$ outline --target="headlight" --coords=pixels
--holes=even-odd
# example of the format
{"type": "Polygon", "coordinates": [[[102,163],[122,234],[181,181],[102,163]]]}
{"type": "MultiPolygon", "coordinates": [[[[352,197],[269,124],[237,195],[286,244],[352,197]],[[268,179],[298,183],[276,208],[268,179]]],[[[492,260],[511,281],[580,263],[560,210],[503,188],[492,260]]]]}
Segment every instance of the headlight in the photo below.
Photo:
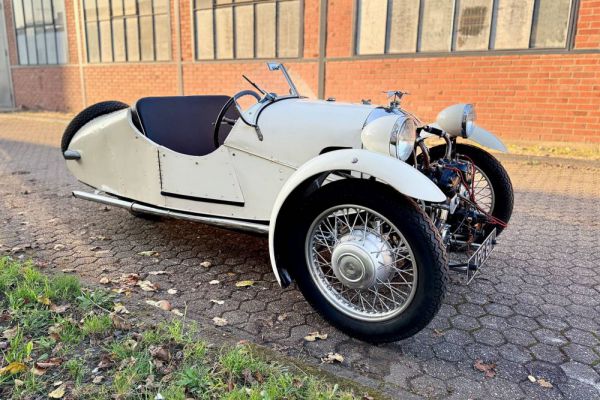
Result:
{"type": "Polygon", "coordinates": [[[465,138],[469,137],[472,133],[475,125],[475,120],[476,116],[474,106],[471,104],[456,104],[442,110],[437,117],[436,123],[439,127],[450,135],[456,137],[461,136],[465,138]]]}
{"type": "Polygon", "coordinates": [[[416,123],[410,118],[405,118],[401,117],[397,119],[392,130],[390,140],[390,154],[395,157],[403,161],[405,161],[412,153],[416,136],[416,123]]]}
{"type": "Polygon", "coordinates": [[[403,161],[407,160],[411,154],[413,150],[416,137],[416,123],[413,118],[402,113],[391,113],[386,111],[382,111],[374,118],[368,120],[362,131],[361,136],[363,147],[369,150],[395,157],[403,161]]]}
{"type": "Polygon", "coordinates": [[[463,109],[462,128],[462,136],[466,138],[470,136],[473,130],[476,118],[476,115],[474,107],[472,104],[466,104],[463,109]]]}

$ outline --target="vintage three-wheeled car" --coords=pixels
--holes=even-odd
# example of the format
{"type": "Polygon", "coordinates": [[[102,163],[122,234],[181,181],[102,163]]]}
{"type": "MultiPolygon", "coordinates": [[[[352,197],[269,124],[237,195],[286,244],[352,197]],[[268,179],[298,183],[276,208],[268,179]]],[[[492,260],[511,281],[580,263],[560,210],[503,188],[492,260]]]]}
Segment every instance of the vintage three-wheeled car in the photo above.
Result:
{"type": "Polygon", "coordinates": [[[91,192],[74,191],[74,197],[125,208],[137,216],[166,216],[267,234],[272,269],[278,282],[285,287],[295,280],[305,297],[322,316],[348,334],[370,342],[394,341],[413,335],[428,324],[441,306],[447,282],[449,251],[469,254],[468,261],[449,265],[471,276],[481,267],[512,214],[513,194],[509,177],[497,159],[479,147],[461,143],[457,139],[469,139],[489,148],[505,151],[504,145],[493,135],[475,124],[474,106],[460,103],[443,110],[433,124],[425,124],[400,107],[401,91],[389,92],[390,104],[381,106],[312,100],[300,96],[283,64],[268,63],[268,69],[281,71],[289,86],[289,93],[280,95],[264,90],[244,76],[256,91],[246,89],[232,96],[215,95],[141,98],[133,107],[116,101],[95,104],[78,114],[64,132],[61,148],[68,167],[78,180],[95,189],[91,192]],[[252,96],[257,102],[243,110],[239,99],[252,96]],[[441,144],[429,148],[424,140],[434,136],[441,144]]]}

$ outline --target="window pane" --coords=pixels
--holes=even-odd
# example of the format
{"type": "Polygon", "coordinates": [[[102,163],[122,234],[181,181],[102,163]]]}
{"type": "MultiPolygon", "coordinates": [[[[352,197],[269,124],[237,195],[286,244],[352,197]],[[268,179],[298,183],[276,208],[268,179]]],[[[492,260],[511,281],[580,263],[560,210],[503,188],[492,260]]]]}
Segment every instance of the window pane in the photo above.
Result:
{"type": "Polygon", "coordinates": [[[13,9],[15,24],[15,28],[18,29],[24,28],[25,23],[24,20],[23,10],[22,5],[22,1],[15,0],[14,2],[13,0],[13,9]]]}
{"type": "Polygon", "coordinates": [[[47,55],[48,59],[47,60],[48,64],[57,64],[58,62],[57,51],[55,39],[55,32],[53,27],[47,26],[45,29],[46,42],[47,48],[47,55]]]}
{"type": "Polygon", "coordinates": [[[380,54],[384,53],[385,47],[386,23],[387,15],[387,0],[360,0],[360,7],[359,28],[358,45],[358,54],[380,54]]]}
{"type": "Polygon", "coordinates": [[[233,15],[231,6],[224,8],[219,8],[215,9],[216,37],[216,58],[221,59],[228,59],[233,58],[233,15]]]}
{"type": "Polygon", "coordinates": [[[97,19],[95,0],[86,0],[84,1],[84,5],[85,17],[86,21],[93,21],[97,19]]]}
{"type": "Polygon", "coordinates": [[[154,60],[154,36],[152,20],[152,16],[146,16],[144,17],[140,17],[141,59],[145,61],[149,61],[154,60]]]}
{"type": "Polygon", "coordinates": [[[17,39],[19,59],[19,63],[23,65],[29,64],[28,63],[27,50],[26,35],[24,30],[20,29],[16,32],[17,39]]]}
{"type": "Polygon", "coordinates": [[[169,12],[169,1],[167,0],[154,0],[154,13],[157,14],[161,14],[165,13],[165,14],[169,12]]]}
{"type": "Polygon", "coordinates": [[[127,50],[127,57],[128,61],[140,61],[139,46],[139,38],[137,17],[131,17],[126,19],[127,50]]]}
{"type": "Polygon", "coordinates": [[[254,58],[254,10],[253,6],[239,6],[235,8],[236,38],[236,58],[254,58]]]}
{"type": "Polygon", "coordinates": [[[101,20],[106,20],[110,18],[110,13],[109,0],[97,0],[98,10],[98,18],[101,20]]]}
{"type": "Polygon", "coordinates": [[[112,5],[112,15],[115,16],[122,16],[123,14],[123,0],[113,0],[111,1],[112,5]]]}
{"type": "Polygon", "coordinates": [[[98,24],[100,24],[100,36],[101,54],[101,58],[102,62],[109,62],[113,61],[112,46],[112,38],[111,21],[102,21],[98,24]]]}
{"type": "Polygon", "coordinates": [[[490,27],[493,3],[493,0],[460,0],[460,8],[458,11],[458,25],[455,29],[456,35],[456,39],[455,50],[487,50],[489,46],[490,27]]]}
{"type": "Polygon", "coordinates": [[[96,22],[86,24],[87,45],[88,51],[88,61],[93,63],[94,62],[100,62],[100,54],[98,42],[98,34],[97,29],[96,22]]]}
{"type": "Polygon", "coordinates": [[[125,30],[124,21],[122,18],[117,18],[112,21],[113,42],[114,56],[114,61],[122,62],[127,60],[126,59],[125,30]]]}
{"type": "Polygon", "coordinates": [[[493,48],[498,49],[525,49],[529,48],[530,34],[534,0],[501,0],[498,6],[495,40],[493,48]]]}
{"type": "Polygon", "coordinates": [[[213,0],[195,0],[195,8],[198,9],[212,9],[213,4],[212,1],[213,0]]]}
{"type": "Polygon", "coordinates": [[[390,25],[389,29],[390,33],[388,52],[392,53],[398,53],[415,52],[417,44],[418,25],[419,19],[419,2],[408,0],[390,0],[392,3],[392,14],[389,20],[390,25]]]}
{"type": "Polygon", "coordinates": [[[170,33],[170,26],[169,22],[168,15],[160,15],[155,17],[156,41],[157,60],[163,61],[171,59],[170,54],[170,42],[171,38],[170,33]]]}
{"type": "Polygon", "coordinates": [[[37,54],[38,64],[47,64],[46,52],[45,37],[45,32],[43,26],[35,27],[35,37],[37,50],[37,54]]]}
{"type": "Polygon", "coordinates": [[[137,11],[137,9],[136,0],[126,0],[124,1],[125,13],[127,15],[136,15],[137,11]]]}
{"type": "Polygon", "coordinates": [[[534,22],[533,33],[531,43],[533,48],[562,48],[566,47],[567,32],[571,7],[571,0],[539,0],[536,20],[534,22]]]}
{"type": "Polygon", "coordinates": [[[140,15],[148,15],[152,14],[153,10],[152,7],[152,0],[138,0],[138,4],[139,10],[140,15]]]}
{"type": "Polygon", "coordinates": [[[256,34],[256,56],[260,58],[275,57],[275,3],[256,4],[256,25],[257,29],[256,34]]]}
{"type": "Polygon", "coordinates": [[[279,3],[278,14],[278,57],[295,57],[299,56],[300,9],[300,5],[298,1],[292,2],[283,2],[279,3]]]}
{"type": "Polygon", "coordinates": [[[61,63],[67,63],[67,38],[65,28],[65,9],[64,0],[53,0],[54,10],[54,16],[57,48],[58,62],[61,63]]]}
{"type": "Polygon", "coordinates": [[[32,0],[23,0],[24,14],[25,24],[29,25],[33,24],[33,19],[32,0]]]}
{"type": "Polygon", "coordinates": [[[423,0],[424,5],[421,37],[420,50],[424,52],[435,51],[451,51],[452,30],[454,14],[454,0],[423,0]]]}
{"type": "Polygon", "coordinates": [[[35,25],[43,25],[44,21],[44,18],[42,6],[42,1],[40,0],[32,0],[33,2],[33,7],[34,21],[35,25]]]}
{"type": "Polygon", "coordinates": [[[196,29],[196,50],[198,59],[214,59],[213,34],[213,14],[212,10],[202,10],[196,12],[196,19],[195,23],[196,29]]]}
{"type": "Polygon", "coordinates": [[[50,25],[53,24],[52,0],[42,0],[42,4],[44,19],[44,24],[50,25]]]}

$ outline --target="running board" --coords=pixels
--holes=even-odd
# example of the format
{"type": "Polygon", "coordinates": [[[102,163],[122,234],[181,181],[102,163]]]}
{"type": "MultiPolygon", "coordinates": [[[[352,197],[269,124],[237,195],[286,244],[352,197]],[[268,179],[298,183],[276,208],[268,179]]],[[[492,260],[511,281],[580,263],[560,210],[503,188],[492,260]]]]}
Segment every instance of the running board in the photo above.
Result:
{"type": "Polygon", "coordinates": [[[133,202],[94,193],[90,193],[81,191],[72,191],[74,197],[99,203],[126,209],[130,211],[146,214],[150,214],[165,217],[185,220],[203,223],[216,226],[223,228],[247,231],[255,233],[268,234],[269,230],[269,225],[231,219],[178,212],[140,204],[133,202]]]}

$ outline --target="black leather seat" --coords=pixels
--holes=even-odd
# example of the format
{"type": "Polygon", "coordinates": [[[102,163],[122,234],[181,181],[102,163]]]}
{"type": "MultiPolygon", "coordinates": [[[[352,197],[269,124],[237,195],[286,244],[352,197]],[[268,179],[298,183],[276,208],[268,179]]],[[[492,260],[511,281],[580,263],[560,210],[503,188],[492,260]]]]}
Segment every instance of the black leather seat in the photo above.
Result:
{"type": "MultiPolygon", "coordinates": [[[[158,144],[180,153],[196,156],[202,156],[210,153],[215,150],[213,135],[214,131],[214,123],[220,110],[230,97],[221,95],[205,96],[150,97],[139,99],[134,106],[133,113],[139,120],[142,131],[149,139],[158,144]]],[[[230,125],[221,125],[221,142],[225,139],[231,129],[230,125]]],[[[237,110],[233,106],[226,115],[230,118],[238,118],[237,110]]]]}

